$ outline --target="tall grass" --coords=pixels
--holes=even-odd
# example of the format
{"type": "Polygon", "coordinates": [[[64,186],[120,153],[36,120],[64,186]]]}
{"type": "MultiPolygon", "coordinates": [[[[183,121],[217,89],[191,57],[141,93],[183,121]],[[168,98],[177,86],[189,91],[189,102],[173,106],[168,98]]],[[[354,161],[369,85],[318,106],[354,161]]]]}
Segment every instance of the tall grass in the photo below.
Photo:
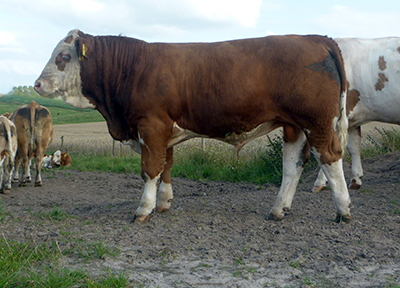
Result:
{"type": "MultiPolygon", "coordinates": [[[[277,136],[272,139],[268,137],[261,139],[254,145],[248,149],[244,149],[238,153],[230,145],[214,140],[207,139],[203,150],[199,139],[192,140],[174,147],[174,165],[171,173],[173,177],[180,177],[202,181],[221,180],[237,182],[249,182],[257,184],[271,183],[276,184],[280,183],[282,175],[282,137],[277,136]]],[[[124,149],[121,153],[116,156],[111,155],[111,151],[107,149],[89,150],[84,147],[79,148],[75,145],[74,147],[69,147],[70,154],[72,155],[73,165],[69,168],[81,171],[99,171],[121,173],[140,173],[141,167],[141,160],[139,155],[129,149],[124,149]],[[70,152],[72,151],[84,151],[82,152],[70,152]]],[[[306,166],[303,176],[314,170],[317,166],[317,162],[312,158],[306,166]]]]}
{"type": "Polygon", "coordinates": [[[366,136],[366,144],[362,150],[362,159],[370,158],[383,155],[388,153],[392,153],[400,150],[400,133],[399,129],[392,128],[390,129],[381,129],[375,128],[377,136],[373,136],[369,135],[366,136]]]}

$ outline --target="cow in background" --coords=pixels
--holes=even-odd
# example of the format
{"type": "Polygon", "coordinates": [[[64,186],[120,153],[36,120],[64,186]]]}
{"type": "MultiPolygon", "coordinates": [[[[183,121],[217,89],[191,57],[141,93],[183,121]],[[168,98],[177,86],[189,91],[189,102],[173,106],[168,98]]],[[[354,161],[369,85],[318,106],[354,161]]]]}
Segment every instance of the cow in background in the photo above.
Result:
{"type": "MultiPolygon", "coordinates": [[[[387,123],[400,124],[400,38],[396,37],[388,37],[386,38],[369,39],[353,38],[339,38],[335,39],[341,50],[344,61],[348,85],[347,106],[347,110],[349,122],[349,130],[347,147],[352,159],[351,168],[352,174],[349,189],[359,189],[362,184],[363,171],[361,160],[361,126],[370,122],[375,121],[387,123]]],[[[326,185],[326,178],[321,170],[314,185],[314,192],[320,192],[326,185]]]]}
{"type": "Polygon", "coordinates": [[[11,188],[12,173],[14,169],[14,161],[17,148],[17,133],[15,125],[8,118],[4,116],[0,116],[0,186],[0,192],[6,194],[11,188]],[[4,167],[4,173],[2,172],[4,167]]]}
{"type": "Polygon", "coordinates": [[[96,108],[106,120],[110,134],[115,139],[129,144],[141,153],[141,174],[145,183],[144,191],[134,217],[135,221],[144,222],[153,210],[164,211],[170,208],[173,197],[170,172],[173,162],[173,146],[194,137],[208,137],[227,142],[239,149],[255,138],[262,136],[279,127],[283,127],[284,134],[283,157],[283,176],[280,191],[267,219],[280,220],[290,209],[299,179],[311,150],[329,179],[336,209],[337,222],[350,220],[350,199],[342,168],[342,146],[347,135],[346,98],[346,79],[343,62],[339,48],[331,38],[314,35],[295,35],[277,36],[210,43],[148,43],[138,39],[110,36],[93,36],[74,29],[56,46],[47,64],[35,84],[35,90],[44,97],[62,97],[66,103],[78,108],[96,108]],[[157,186],[160,179],[160,184],[157,198],[157,186]]]}
{"type": "Polygon", "coordinates": [[[52,122],[50,111],[45,107],[39,105],[33,100],[29,105],[25,105],[18,108],[11,114],[10,119],[15,125],[17,129],[18,147],[17,154],[15,159],[14,182],[19,181],[22,186],[31,181],[30,164],[33,157],[35,159],[36,169],[36,173],[35,186],[41,186],[42,184],[41,171],[43,158],[46,150],[53,140],[54,134],[54,128],[52,122]],[[19,176],[18,169],[21,162],[22,168],[22,177],[19,176]]]}
{"type": "Polygon", "coordinates": [[[44,154],[42,167],[44,168],[48,168],[50,169],[56,167],[68,167],[72,165],[72,160],[70,156],[67,152],[62,152],[58,149],[57,151],[50,155],[45,155],[44,154]]]}

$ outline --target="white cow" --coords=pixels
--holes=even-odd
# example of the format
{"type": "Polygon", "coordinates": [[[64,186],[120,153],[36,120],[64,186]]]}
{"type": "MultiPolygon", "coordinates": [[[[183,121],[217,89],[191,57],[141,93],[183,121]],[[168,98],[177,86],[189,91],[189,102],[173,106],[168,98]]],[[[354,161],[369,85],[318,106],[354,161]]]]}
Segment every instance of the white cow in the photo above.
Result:
{"type": "MultiPolygon", "coordinates": [[[[347,148],[351,156],[352,164],[352,175],[351,182],[349,186],[350,189],[359,189],[362,183],[361,179],[363,175],[363,171],[361,161],[361,125],[374,121],[384,122],[389,123],[400,124],[400,38],[396,37],[390,37],[386,38],[370,39],[346,38],[341,38],[335,39],[342,51],[348,83],[347,109],[349,121],[349,131],[347,148]]],[[[326,179],[321,170],[314,185],[314,192],[320,192],[326,185],[326,179]]]]}
{"type": "Polygon", "coordinates": [[[17,149],[17,132],[14,123],[4,116],[0,116],[0,192],[6,194],[11,188],[11,181],[12,175],[14,168],[14,162],[15,156],[17,149]],[[4,167],[4,178],[3,175],[3,165],[4,167]]]}

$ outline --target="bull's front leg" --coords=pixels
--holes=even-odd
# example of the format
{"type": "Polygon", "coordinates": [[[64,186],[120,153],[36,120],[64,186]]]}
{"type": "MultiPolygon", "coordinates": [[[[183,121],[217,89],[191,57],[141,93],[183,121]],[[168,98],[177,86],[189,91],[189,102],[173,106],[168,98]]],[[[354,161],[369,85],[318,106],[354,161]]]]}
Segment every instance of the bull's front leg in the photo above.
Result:
{"type": "MultiPolygon", "coordinates": [[[[166,133],[161,133],[161,130],[157,131],[157,127],[152,126],[148,126],[144,129],[139,129],[139,142],[141,146],[141,173],[142,177],[145,182],[144,191],[141,198],[139,206],[135,213],[133,221],[142,223],[155,211],[157,195],[157,184],[161,174],[164,169],[167,157],[167,140],[166,133]]],[[[159,199],[160,203],[164,202],[165,195],[168,195],[168,187],[165,182],[162,186],[164,192],[162,194],[162,199],[159,199]]],[[[170,150],[169,153],[173,153],[170,150]]]]}
{"type": "Polygon", "coordinates": [[[162,172],[161,176],[161,180],[158,193],[157,206],[157,212],[161,213],[170,209],[172,200],[173,200],[173,193],[171,181],[171,171],[173,163],[173,149],[172,147],[167,149],[166,159],[163,172],[162,172]]]}

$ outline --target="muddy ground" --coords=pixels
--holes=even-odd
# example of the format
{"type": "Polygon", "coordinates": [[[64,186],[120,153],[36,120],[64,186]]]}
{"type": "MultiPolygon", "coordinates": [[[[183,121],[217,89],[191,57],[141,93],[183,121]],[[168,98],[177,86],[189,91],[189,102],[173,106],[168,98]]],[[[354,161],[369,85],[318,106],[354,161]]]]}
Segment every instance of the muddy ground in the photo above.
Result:
{"type": "MultiPolygon", "coordinates": [[[[184,179],[173,179],[174,197],[173,207],[168,213],[154,215],[145,225],[133,224],[131,220],[140,200],[144,185],[139,175],[125,174],[78,172],[73,170],[51,170],[44,173],[43,187],[34,187],[32,182],[26,187],[14,186],[10,193],[5,195],[0,194],[0,200],[8,216],[0,223],[0,236],[10,240],[44,242],[58,241],[60,251],[67,251],[72,242],[101,241],[120,250],[119,256],[86,260],[67,253],[60,260],[61,265],[72,268],[84,268],[95,276],[109,269],[117,274],[123,272],[129,279],[130,287],[400,287],[400,154],[397,153],[363,161],[365,172],[362,190],[351,191],[353,223],[334,223],[335,216],[332,198],[330,191],[313,194],[311,190],[317,171],[300,183],[294,198],[291,212],[280,222],[264,220],[275,200],[279,187],[267,184],[261,186],[248,183],[214,182],[201,182],[184,179]],[[58,221],[41,219],[37,216],[51,210],[58,207],[73,217],[58,221]]],[[[350,175],[349,164],[345,163],[346,176],[350,175]]]]}

